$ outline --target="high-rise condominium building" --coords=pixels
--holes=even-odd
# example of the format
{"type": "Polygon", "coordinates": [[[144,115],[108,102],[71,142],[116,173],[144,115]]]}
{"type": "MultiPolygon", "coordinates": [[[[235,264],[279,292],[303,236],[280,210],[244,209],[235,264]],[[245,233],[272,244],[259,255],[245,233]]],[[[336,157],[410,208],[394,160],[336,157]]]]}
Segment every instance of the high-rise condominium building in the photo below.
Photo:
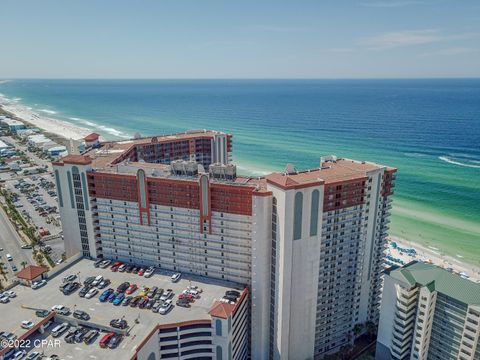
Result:
{"type": "Polygon", "coordinates": [[[475,360],[480,359],[480,284],[464,279],[439,267],[419,262],[413,262],[400,268],[394,267],[386,271],[382,301],[377,343],[376,359],[383,360],[391,359],[400,360],[408,359],[431,360],[446,360],[450,359],[467,360],[475,360]]]}
{"type": "Polygon", "coordinates": [[[255,359],[309,359],[337,351],[344,345],[352,341],[354,324],[378,321],[383,257],[396,169],[371,163],[338,158],[331,156],[322,158],[317,168],[298,172],[291,164],[282,172],[260,177],[237,176],[235,165],[231,164],[232,136],[221,132],[202,130],[170,135],[99,144],[80,155],[71,155],[54,164],[67,256],[82,252],[86,257],[116,259],[137,264],[154,265],[160,268],[247,285],[251,295],[251,357],[255,359]]]}

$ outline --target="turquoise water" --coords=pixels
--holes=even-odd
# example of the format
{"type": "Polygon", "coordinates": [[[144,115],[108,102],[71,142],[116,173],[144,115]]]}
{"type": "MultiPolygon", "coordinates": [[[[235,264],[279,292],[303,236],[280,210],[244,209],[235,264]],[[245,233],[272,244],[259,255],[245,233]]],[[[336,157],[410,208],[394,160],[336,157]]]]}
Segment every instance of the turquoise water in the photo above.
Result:
{"type": "Polygon", "coordinates": [[[0,84],[1,93],[50,116],[90,128],[110,139],[128,138],[137,131],[143,135],[169,133],[194,128],[211,128],[234,133],[234,159],[243,173],[258,174],[283,169],[286,163],[294,163],[297,168],[317,167],[320,156],[329,154],[384,163],[398,168],[391,233],[409,240],[438,248],[446,254],[461,256],[471,263],[480,264],[480,79],[439,80],[314,80],[310,81],[204,80],[193,81],[155,80],[150,81],[122,80],[17,80],[0,84]]]}

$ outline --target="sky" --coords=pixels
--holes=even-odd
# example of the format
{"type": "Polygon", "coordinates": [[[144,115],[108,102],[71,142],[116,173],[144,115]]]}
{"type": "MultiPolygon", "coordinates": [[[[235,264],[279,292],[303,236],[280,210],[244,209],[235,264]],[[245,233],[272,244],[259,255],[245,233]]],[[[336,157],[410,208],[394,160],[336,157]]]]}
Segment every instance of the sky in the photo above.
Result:
{"type": "Polygon", "coordinates": [[[414,78],[445,77],[480,77],[480,0],[243,0],[239,1],[217,0],[88,0],[76,1],[54,0],[0,0],[0,78],[236,78],[414,78]]]}

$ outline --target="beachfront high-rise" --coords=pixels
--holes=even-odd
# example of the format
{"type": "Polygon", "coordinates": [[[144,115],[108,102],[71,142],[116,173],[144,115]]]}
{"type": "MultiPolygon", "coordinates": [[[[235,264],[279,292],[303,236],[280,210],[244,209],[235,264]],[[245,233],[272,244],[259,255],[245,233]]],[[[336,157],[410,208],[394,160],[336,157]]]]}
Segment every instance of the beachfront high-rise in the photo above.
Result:
{"type": "Polygon", "coordinates": [[[67,256],[80,252],[86,257],[116,259],[127,262],[247,285],[251,293],[250,356],[255,359],[310,359],[334,352],[352,341],[354,325],[369,322],[378,323],[383,261],[396,168],[329,156],[320,159],[318,168],[298,172],[291,164],[282,172],[260,177],[237,176],[235,165],[231,163],[232,136],[221,132],[203,130],[170,135],[102,143],[80,155],[70,155],[53,164],[59,199],[67,256]]]}
{"type": "Polygon", "coordinates": [[[395,267],[388,269],[385,276],[377,343],[376,360],[394,360],[412,359],[425,360],[429,359],[442,360],[446,359],[475,360],[480,358],[480,285],[459,276],[437,266],[418,262],[413,262],[400,268],[395,267]]]}

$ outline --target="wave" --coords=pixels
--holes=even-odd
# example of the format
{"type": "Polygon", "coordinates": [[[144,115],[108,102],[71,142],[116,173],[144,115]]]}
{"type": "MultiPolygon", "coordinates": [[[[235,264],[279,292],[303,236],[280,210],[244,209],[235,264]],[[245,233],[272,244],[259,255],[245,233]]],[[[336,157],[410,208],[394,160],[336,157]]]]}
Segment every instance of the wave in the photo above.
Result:
{"type": "Polygon", "coordinates": [[[457,161],[451,159],[446,156],[439,156],[438,158],[443,161],[448,163],[465,167],[476,168],[480,168],[480,165],[476,165],[465,163],[464,163],[457,161]]]}
{"type": "Polygon", "coordinates": [[[41,109],[37,110],[39,111],[53,115],[58,113],[57,112],[52,110],[46,109],[41,109]]]}
{"type": "Polygon", "coordinates": [[[71,117],[68,119],[80,122],[92,128],[97,128],[117,137],[128,139],[130,139],[129,135],[121,131],[114,128],[99,124],[96,123],[88,120],[76,117],[71,117]]]}
{"type": "Polygon", "coordinates": [[[403,155],[409,157],[425,157],[426,155],[422,153],[410,152],[412,153],[406,152],[408,153],[404,153],[403,155]]]}

